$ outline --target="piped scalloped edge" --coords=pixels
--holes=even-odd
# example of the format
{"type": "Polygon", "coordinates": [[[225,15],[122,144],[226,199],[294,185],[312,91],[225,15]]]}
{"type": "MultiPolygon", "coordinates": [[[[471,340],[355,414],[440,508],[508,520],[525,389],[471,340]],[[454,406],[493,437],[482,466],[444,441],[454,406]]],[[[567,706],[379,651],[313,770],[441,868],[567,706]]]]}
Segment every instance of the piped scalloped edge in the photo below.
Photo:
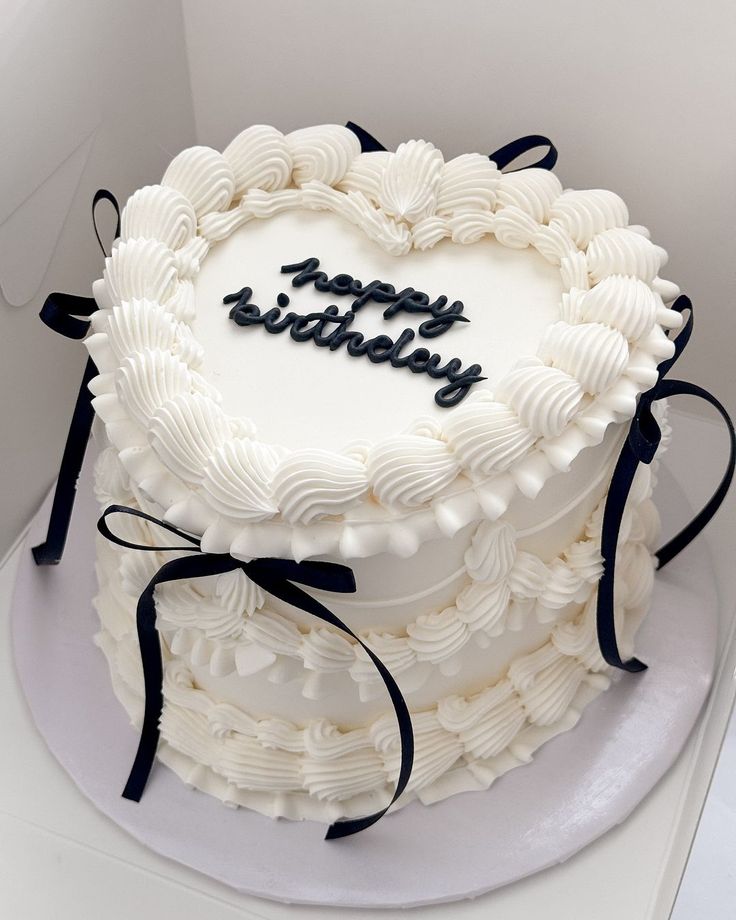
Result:
{"type": "MultiPolygon", "coordinates": [[[[270,128],[273,150],[258,151],[265,165],[276,161],[280,178],[284,162],[299,162],[299,188],[274,188],[272,172],[270,191],[250,188],[229,211],[239,176],[252,166],[241,156],[231,169],[226,157],[204,147],[182,152],[164,179],[166,206],[158,215],[153,185],[128,223],[166,228],[165,242],[181,245],[176,252],[157,240],[134,238],[118,241],[107,264],[105,279],[94,286],[101,309],[86,344],[101,373],[91,384],[95,408],[126,470],[145,497],[163,509],[167,521],[202,536],[204,549],[243,558],[283,554],[298,559],[319,555],[359,558],[386,551],[408,557],[427,539],[452,535],[475,520],[500,518],[518,492],[533,499],[555,473],[566,471],[579,452],[600,443],[610,425],[626,422],[634,413],[638,396],[655,382],[657,362],[670,354],[672,346],[663,329],[677,327],[678,315],[665,307],[663,299],[676,296],[676,287],[656,276],[667,255],[651,243],[644,228],[619,226],[626,210],[619,198],[606,214],[599,208],[588,214],[578,198],[573,202],[553,175],[534,170],[505,175],[488,167],[484,176],[488,196],[482,208],[472,209],[436,171],[437,151],[430,145],[405,145],[380,160],[384,165],[360,178],[367,192],[352,189],[346,177],[364,168],[366,154],[356,154],[353,141],[334,125],[295,132],[282,143],[270,128]],[[547,259],[560,266],[568,297],[566,321],[585,322],[579,301],[606,279],[606,265],[638,273],[659,299],[649,331],[630,345],[625,369],[602,394],[581,396],[570,417],[549,417],[527,399],[523,384],[511,393],[511,402],[537,431],[532,443],[509,468],[485,476],[464,465],[452,445],[438,436],[439,443],[447,446],[448,463],[457,462],[456,478],[420,507],[383,508],[372,496],[370,480],[356,511],[352,509],[359,486],[342,487],[350,501],[341,516],[321,517],[308,507],[308,523],[268,518],[245,523],[214,508],[208,492],[170,469],[174,450],[155,452],[150,437],[150,415],[175,395],[188,392],[216,403],[219,395],[188,364],[199,357],[195,349],[177,345],[180,357],[162,358],[153,370],[146,370],[145,350],[138,363],[115,353],[107,334],[112,307],[133,294],[155,297],[178,322],[187,322],[193,308],[191,281],[210,243],[192,232],[192,222],[180,200],[189,196],[198,216],[197,233],[210,232],[220,240],[252,215],[265,218],[290,207],[328,208],[363,227],[369,237],[390,250],[398,240],[389,224],[411,225],[407,214],[416,215],[417,227],[433,224],[432,244],[447,236],[466,245],[491,232],[503,245],[536,247],[547,259]],[[428,157],[426,190],[399,161],[428,157]],[[170,380],[157,388],[150,383],[161,378],[161,368],[171,370],[170,380]],[[589,236],[585,251],[571,239],[571,226],[578,238],[589,236]],[[173,236],[172,200],[180,221],[173,236]],[[127,384],[120,384],[120,369],[125,360],[127,384]],[[443,201],[443,215],[431,213],[443,201]],[[391,174],[385,184],[377,177],[391,174]]],[[[549,369],[550,381],[572,387],[573,377],[535,359],[520,359],[549,369]]],[[[253,436],[244,420],[230,419],[231,437],[253,436]]],[[[170,438],[175,447],[185,439],[173,427],[170,438]]],[[[443,165],[449,175],[458,169],[459,158],[443,165]]],[[[324,489],[330,489],[330,462],[326,459],[324,489]]],[[[479,161],[461,167],[480,169],[479,161]]],[[[612,273],[626,282],[629,274],[612,273]]]]}

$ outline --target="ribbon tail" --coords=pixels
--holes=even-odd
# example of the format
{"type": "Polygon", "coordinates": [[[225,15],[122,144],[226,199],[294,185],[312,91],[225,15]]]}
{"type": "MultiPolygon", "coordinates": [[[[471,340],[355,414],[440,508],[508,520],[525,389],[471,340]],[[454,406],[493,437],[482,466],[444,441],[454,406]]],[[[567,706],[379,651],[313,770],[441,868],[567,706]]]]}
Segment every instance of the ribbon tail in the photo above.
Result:
{"type": "Polygon", "coordinates": [[[391,799],[385,807],[371,815],[361,818],[340,820],[330,825],[325,836],[325,840],[338,839],[355,834],[371,826],[383,817],[404,791],[409,781],[413,767],[414,753],[414,737],[410,714],[404,698],[393,677],[383,663],[362,641],[358,640],[362,648],[366,651],[382,678],[391,698],[398,724],[401,741],[401,761],[396,787],[391,799]]]}
{"type": "Polygon", "coordinates": [[[223,573],[240,567],[241,563],[230,555],[212,555],[187,556],[172,560],[164,564],[153,577],[139,598],[136,614],[136,626],[139,643],[144,682],[144,716],[135,759],[122,794],[123,798],[139,802],[145,788],[155,759],[160,733],[159,723],[163,710],[163,667],[161,641],[156,625],[155,589],[159,584],[223,573]]]}
{"type": "Polygon", "coordinates": [[[32,549],[33,557],[37,565],[54,565],[59,563],[62,558],[75,499],[78,480],[91,430],[94,412],[88,387],[90,382],[98,373],[93,361],[90,357],[87,362],[77,398],[63,454],[53,500],[52,509],[45,541],[32,549]]]}
{"type": "MultiPolygon", "coordinates": [[[[329,826],[325,839],[337,839],[355,834],[376,823],[388,810],[405,790],[412,772],[414,755],[414,737],[410,714],[402,693],[391,673],[370,648],[335,614],[306,592],[277,572],[274,565],[278,560],[269,559],[244,563],[244,572],[262,588],[280,599],[336,627],[351,637],[365,650],[381,676],[391,699],[398,724],[401,747],[401,760],[397,784],[391,800],[383,809],[365,817],[338,821],[329,826]]],[[[284,573],[294,577],[294,563],[284,559],[284,573]]],[[[306,574],[307,578],[311,580],[311,574],[306,574]]]]}
{"type": "MultiPolygon", "coordinates": [[[[98,373],[94,363],[90,357],[87,362],[75,405],[58,475],[46,540],[31,550],[37,565],[54,565],[60,562],[63,554],[76,495],[77,485],[91,431],[94,414],[88,385],[98,373]]],[[[48,296],[40,312],[40,318],[52,330],[70,339],[81,340],[88,333],[90,320],[77,318],[91,316],[99,309],[94,298],[56,292],[48,296]]],[[[106,189],[99,189],[93,197],[92,206],[93,227],[102,252],[106,255],[97,225],[96,208],[100,201],[107,200],[112,204],[116,217],[115,237],[120,235],[120,208],[114,195],[106,189]]]]}
{"type": "Polygon", "coordinates": [[[604,659],[609,665],[630,672],[640,672],[648,667],[636,657],[625,661],[621,658],[616,635],[614,591],[615,577],[615,561],[622,516],[639,461],[627,437],[614,471],[605,504],[601,533],[601,555],[604,561],[603,573],[598,584],[596,619],[599,648],[604,659]]]}

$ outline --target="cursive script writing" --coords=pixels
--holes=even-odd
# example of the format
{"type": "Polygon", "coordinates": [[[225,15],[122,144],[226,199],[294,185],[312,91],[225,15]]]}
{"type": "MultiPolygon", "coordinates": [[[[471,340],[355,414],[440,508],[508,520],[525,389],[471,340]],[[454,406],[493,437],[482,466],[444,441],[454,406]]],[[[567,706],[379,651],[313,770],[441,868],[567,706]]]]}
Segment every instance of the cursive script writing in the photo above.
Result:
{"type": "Polygon", "coordinates": [[[425,373],[433,379],[447,379],[447,383],[435,392],[435,402],[441,407],[450,407],[458,404],[474,384],[486,379],[480,375],[481,365],[473,364],[463,370],[461,358],[451,358],[444,364],[441,356],[424,347],[406,350],[417,334],[412,328],[405,328],[396,340],[385,334],[366,339],[363,333],[351,328],[358,311],[369,301],[389,304],[382,314],[387,319],[402,311],[430,316],[419,325],[418,334],[425,338],[433,338],[447,331],[457,322],[467,322],[461,300],[450,304],[444,295],[431,302],[427,294],[410,287],[397,292],[392,285],[377,280],[366,285],[344,273],[330,278],[323,272],[318,271],[319,259],[311,258],[299,263],[281,266],[282,273],[297,273],[292,281],[294,288],[312,282],[317,290],[354,298],[348,310],[342,314],[334,303],[319,311],[301,314],[291,311],[284,313],[290,302],[288,295],[282,292],[277,295],[277,305],[263,312],[257,304],[250,302],[254,292],[247,286],[222,298],[224,304],[233,304],[229,316],[239,327],[262,325],[267,332],[277,334],[288,330],[291,338],[298,342],[312,341],[315,345],[334,351],[343,346],[352,357],[365,356],[373,363],[387,363],[396,368],[407,368],[414,373],[425,373]]]}

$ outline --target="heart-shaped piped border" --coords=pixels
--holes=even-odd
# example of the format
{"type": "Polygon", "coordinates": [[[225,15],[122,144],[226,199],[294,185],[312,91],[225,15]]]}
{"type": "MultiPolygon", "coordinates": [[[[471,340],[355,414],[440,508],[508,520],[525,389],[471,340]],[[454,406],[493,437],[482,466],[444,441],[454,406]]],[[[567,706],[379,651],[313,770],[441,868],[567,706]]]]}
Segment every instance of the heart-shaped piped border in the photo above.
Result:
{"type": "Polygon", "coordinates": [[[409,141],[393,152],[361,153],[356,135],[339,125],[304,128],[287,135],[270,126],[253,126],[240,133],[222,154],[208,147],[187,148],[172,161],[160,184],[139,189],[125,204],[121,234],[93,291],[100,307],[86,344],[100,372],[91,384],[95,408],[144,506],[163,508],[167,520],[202,537],[203,549],[247,558],[266,555],[305,557],[327,553],[353,559],[387,551],[408,557],[428,538],[452,535],[473,520],[500,518],[517,490],[533,498],[552,474],[567,469],[582,448],[600,443],[608,425],[631,418],[639,394],[655,384],[657,364],[673,352],[665,330],[679,327],[680,316],[666,306],[679,293],[676,286],[657,277],[667,253],[650,242],[645,228],[628,226],[628,210],[620,197],[606,190],[564,190],[554,173],[539,168],[502,174],[486,156],[468,153],[446,162],[431,142],[409,141]],[[195,308],[193,280],[210,247],[248,222],[297,208],[330,211],[358,226],[370,239],[394,255],[431,247],[444,238],[468,246],[489,234],[510,248],[533,247],[560,270],[564,290],[557,321],[546,329],[536,355],[521,359],[491,392],[480,390],[444,413],[441,422],[418,420],[405,434],[393,435],[360,451],[292,450],[259,441],[252,423],[224,415],[219,394],[197,372],[203,354],[189,327],[195,308]]]}

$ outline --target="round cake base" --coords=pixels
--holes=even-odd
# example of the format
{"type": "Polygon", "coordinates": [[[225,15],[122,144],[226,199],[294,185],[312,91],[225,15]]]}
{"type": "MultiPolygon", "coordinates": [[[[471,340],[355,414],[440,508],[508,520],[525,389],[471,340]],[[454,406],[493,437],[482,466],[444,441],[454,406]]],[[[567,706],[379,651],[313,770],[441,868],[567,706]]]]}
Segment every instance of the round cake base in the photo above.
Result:
{"type": "MultiPolygon", "coordinates": [[[[124,800],[120,795],[136,749],[137,735],[112,691],[106,660],[91,640],[99,624],[90,602],[95,592],[94,539],[97,512],[88,469],[83,473],[64,560],[56,567],[35,567],[29,548],[42,540],[51,501],[40,510],[22,554],[11,614],[16,669],[35,722],[51,751],[83,792],[103,813],[151,849],[250,895],[288,902],[353,907],[407,907],[473,897],[565,860],[627,817],[677,758],[697,718],[711,683],[717,644],[718,604],[706,543],[698,541],[656,579],[653,607],[639,634],[636,653],[650,665],[646,672],[622,676],[586,708],[576,727],[543,745],[531,763],[502,776],[486,791],[459,794],[429,807],[414,802],[355,837],[326,842],[324,824],[270,819],[246,809],[228,809],[218,800],[186,787],[174,773],[157,762],[140,804],[124,800]]],[[[687,505],[672,478],[662,468],[657,498],[660,508],[687,505]]]]}

